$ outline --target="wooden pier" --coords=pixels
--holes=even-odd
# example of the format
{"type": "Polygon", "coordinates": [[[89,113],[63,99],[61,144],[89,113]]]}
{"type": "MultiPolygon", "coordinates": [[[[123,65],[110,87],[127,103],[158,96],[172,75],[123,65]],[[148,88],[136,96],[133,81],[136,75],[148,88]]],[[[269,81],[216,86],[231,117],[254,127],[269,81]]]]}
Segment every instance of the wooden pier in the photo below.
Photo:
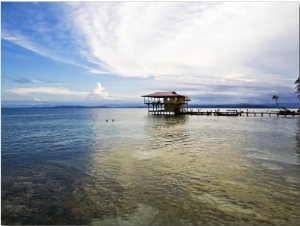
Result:
{"type": "Polygon", "coordinates": [[[214,111],[191,111],[179,113],[181,115],[191,115],[210,116],[228,116],[232,117],[233,116],[237,117],[240,116],[244,116],[248,117],[250,116],[254,117],[258,116],[262,117],[266,116],[268,117],[275,116],[280,117],[278,116],[288,117],[286,116],[292,117],[299,116],[299,110],[298,112],[294,111],[287,112],[277,111],[269,111],[261,112],[263,111],[258,112],[254,111],[236,111],[238,110],[222,111],[216,110],[214,111]]]}
{"type": "Polygon", "coordinates": [[[191,110],[184,112],[176,112],[178,113],[172,112],[166,112],[162,110],[161,111],[155,110],[153,111],[149,110],[148,114],[159,115],[189,115],[208,116],[219,116],[236,117],[240,116],[253,117],[269,117],[273,116],[280,117],[292,117],[299,116],[299,110],[298,112],[294,111],[287,112],[277,111],[242,111],[232,110],[226,111],[222,111],[218,110],[210,111],[195,111],[191,110]]]}

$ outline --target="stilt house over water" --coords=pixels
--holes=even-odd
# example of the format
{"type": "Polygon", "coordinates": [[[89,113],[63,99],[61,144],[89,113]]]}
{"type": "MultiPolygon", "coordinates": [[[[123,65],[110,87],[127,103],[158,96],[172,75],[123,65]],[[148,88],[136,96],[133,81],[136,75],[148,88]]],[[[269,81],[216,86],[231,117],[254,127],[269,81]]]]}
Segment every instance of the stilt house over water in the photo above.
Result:
{"type": "Polygon", "coordinates": [[[176,91],[172,91],[170,92],[156,92],[152,94],[145,95],[141,96],[144,97],[144,102],[148,107],[148,114],[183,114],[183,113],[188,111],[188,101],[190,101],[190,99],[186,96],[180,95],[175,92],[176,91]]]}

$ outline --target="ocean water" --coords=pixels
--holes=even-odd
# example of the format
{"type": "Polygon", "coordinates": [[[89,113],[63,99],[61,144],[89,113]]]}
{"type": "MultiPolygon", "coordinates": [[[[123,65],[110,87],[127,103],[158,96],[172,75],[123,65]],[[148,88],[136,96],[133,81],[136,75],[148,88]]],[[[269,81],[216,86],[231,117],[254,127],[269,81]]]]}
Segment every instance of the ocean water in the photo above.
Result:
{"type": "Polygon", "coordinates": [[[1,120],[1,216],[2,224],[16,224],[103,225],[299,225],[299,126],[299,117],[226,117],[204,116],[162,116],[148,115],[146,109],[120,109],[43,108],[39,109],[2,109],[1,120]]]}

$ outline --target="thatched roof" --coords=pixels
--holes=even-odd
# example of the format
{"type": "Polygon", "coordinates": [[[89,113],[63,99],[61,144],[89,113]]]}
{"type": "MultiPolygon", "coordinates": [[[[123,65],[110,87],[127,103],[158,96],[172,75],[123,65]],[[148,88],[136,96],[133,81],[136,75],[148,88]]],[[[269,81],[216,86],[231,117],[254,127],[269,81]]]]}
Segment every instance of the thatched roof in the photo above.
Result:
{"type": "Polygon", "coordinates": [[[157,98],[172,97],[185,97],[185,96],[177,94],[175,91],[172,91],[168,92],[156,92],[152,94],[144,95],[141,97],[152,97],[157,98]]]}

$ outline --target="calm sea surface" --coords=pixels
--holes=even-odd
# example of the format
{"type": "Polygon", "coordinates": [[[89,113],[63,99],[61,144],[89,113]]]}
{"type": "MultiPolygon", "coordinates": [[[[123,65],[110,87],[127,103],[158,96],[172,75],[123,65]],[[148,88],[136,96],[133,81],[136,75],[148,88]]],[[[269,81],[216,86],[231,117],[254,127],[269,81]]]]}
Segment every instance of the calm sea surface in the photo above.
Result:
{"type": "Polygon", "coordinates": [[[1,204],[2,224],[21,224],[140,225],[299,225],[299,133],[298,122],[299,118],[268,116],[260,117],[170,116],[160,116],[148,115],[146,109],[53,109],[2,109],[1,122],[1,186],[1,204]]]}

